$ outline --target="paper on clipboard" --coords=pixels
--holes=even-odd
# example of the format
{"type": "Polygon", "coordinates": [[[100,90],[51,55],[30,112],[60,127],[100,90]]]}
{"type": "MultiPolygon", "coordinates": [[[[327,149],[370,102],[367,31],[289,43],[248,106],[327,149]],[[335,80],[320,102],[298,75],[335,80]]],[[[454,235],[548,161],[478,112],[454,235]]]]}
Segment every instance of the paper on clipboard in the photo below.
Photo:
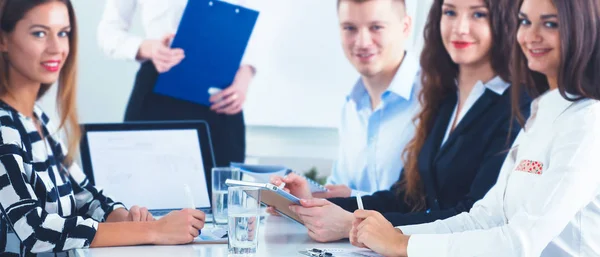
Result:
{"type": "Polygon", "coordinates": [[[173,48],[182,48],[185,52],[186,57],[177,65],[167,72],[160,74],[154,89],[155,93],[164,95],[187,101],[210,106],[209,97],[210,99],[209,89],[223,89],[231,85],[239,68],[243,56],[260,12],[223,1],[213,0],[194,0],[188,2],[172,44],[173,48]]]}

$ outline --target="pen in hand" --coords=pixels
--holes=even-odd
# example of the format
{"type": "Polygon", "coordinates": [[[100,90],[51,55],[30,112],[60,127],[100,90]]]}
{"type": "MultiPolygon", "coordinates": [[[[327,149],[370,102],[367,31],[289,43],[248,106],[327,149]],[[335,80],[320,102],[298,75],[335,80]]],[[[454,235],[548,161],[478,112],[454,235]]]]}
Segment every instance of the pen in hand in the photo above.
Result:
{"type": "MultiPolygon", "coordinates": [[[[194,210],[196,209],[194,201],[193,195],[190,188],[188,184],[184,184],[184,189],[186,196],[186,197],[188,200],[189,205],[188,207],[194,210]]],[[[201,234],[201,230],[199,230],[200,235],[201,234]]]]}
{"type": "Polygon", "coordinates": [[[192,195],[190,187],[189,188],[188,184],[184,184],[184,190],[186,194],[186,196],[189,202],[189,206],[188,207],[192,209],[196,209],[194,202],[193,195],[192,195]]]}
{"type": "Polygon", "coordinates": [[[364,210],[364,208],[361,196],[359,195],[356,196],[356,197],[358,208],[358,209],[363,210],[364,210]]]}
{"type": "MultiPolygon", "coordinates": [[[[277,187],[280,189],[284,189],[286,184],[286,183],[282,181],[280,185],[277,187]]],[[[287,176],[286,174],[283,178],[285,179],[287,176]]]]}

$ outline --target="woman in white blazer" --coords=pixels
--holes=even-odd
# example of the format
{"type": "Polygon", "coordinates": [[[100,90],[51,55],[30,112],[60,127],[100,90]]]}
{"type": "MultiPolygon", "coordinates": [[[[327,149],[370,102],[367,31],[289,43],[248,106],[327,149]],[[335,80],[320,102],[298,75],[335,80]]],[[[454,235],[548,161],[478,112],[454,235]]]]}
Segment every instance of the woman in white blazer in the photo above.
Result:
{"type": "Polygon", "coordinates": [[[371,211],[356,211],[350,239],[354,245],[369,248],[385,256],[407,256],[411,257],[428,256],[545,256],[600,256],[600,168],[598,164],[600,143],[600,0],[573,1],[555,0],[518,0],[520,8],[518,14],[520,23],[513,55],[514,60],[513,90],[518,90],[520,84],[525,86],[533,96],[538,96],[531,106],[531,115],[515,142],[504,164],[496,185],[469,211],[447,219],[425,224],[394,228],[381,214],[371,211]]]}

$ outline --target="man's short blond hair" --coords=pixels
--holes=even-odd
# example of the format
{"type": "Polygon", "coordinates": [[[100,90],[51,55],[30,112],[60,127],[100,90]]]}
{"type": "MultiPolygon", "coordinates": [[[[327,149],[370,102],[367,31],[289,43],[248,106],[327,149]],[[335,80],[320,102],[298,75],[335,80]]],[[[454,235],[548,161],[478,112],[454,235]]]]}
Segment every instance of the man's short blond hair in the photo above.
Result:
{"type": "MultiPolygon", "coordinates": [[[[339,8],[340,3],[343,1],[348,1],[356,3],[362,3],[370,1],[381,1],[379,0],[337,0],[337,7],[339,8]]],[[[403,6],[406,11],[406,4],[405,0],[391,0],[394,2],[401,3],[403,6]]]]}

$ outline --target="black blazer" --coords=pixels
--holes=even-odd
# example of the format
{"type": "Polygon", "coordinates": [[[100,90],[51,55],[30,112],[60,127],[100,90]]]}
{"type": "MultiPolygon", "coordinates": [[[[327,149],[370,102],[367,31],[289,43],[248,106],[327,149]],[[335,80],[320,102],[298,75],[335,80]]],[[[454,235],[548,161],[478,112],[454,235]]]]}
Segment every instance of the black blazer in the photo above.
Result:
{"type": "MultiPolygon", "coordinates": [[[[426,212],[411,212],[412,208],[405,203],[402,192],[397,194],[395,185],[390,190],[377,192],[370,196],[363,196],[362,200],[365,209],[379,211],[395,226],[425,223],[447,218],[470,210],[474,203],[483,197],[496,182],[500,170],[509,149],[520,130],[519,123],[515,121],[511,126],[511,91],[509,87],[501,96],[488,89],[470,109],[448,138],[444,145],[440,148],[457,101],[457,95],[452,93],[444,100],[435,118],[434,124],[418,157],[418,164],[419,170],[426,195],[426,212]]],[[[355,196],[350,198],[333,198],[329,200],[350,212],[358,209],[355,196]]],[[[521,96],[521,112],[528,118],[531,99],[524,94],[521,96]]]]}

